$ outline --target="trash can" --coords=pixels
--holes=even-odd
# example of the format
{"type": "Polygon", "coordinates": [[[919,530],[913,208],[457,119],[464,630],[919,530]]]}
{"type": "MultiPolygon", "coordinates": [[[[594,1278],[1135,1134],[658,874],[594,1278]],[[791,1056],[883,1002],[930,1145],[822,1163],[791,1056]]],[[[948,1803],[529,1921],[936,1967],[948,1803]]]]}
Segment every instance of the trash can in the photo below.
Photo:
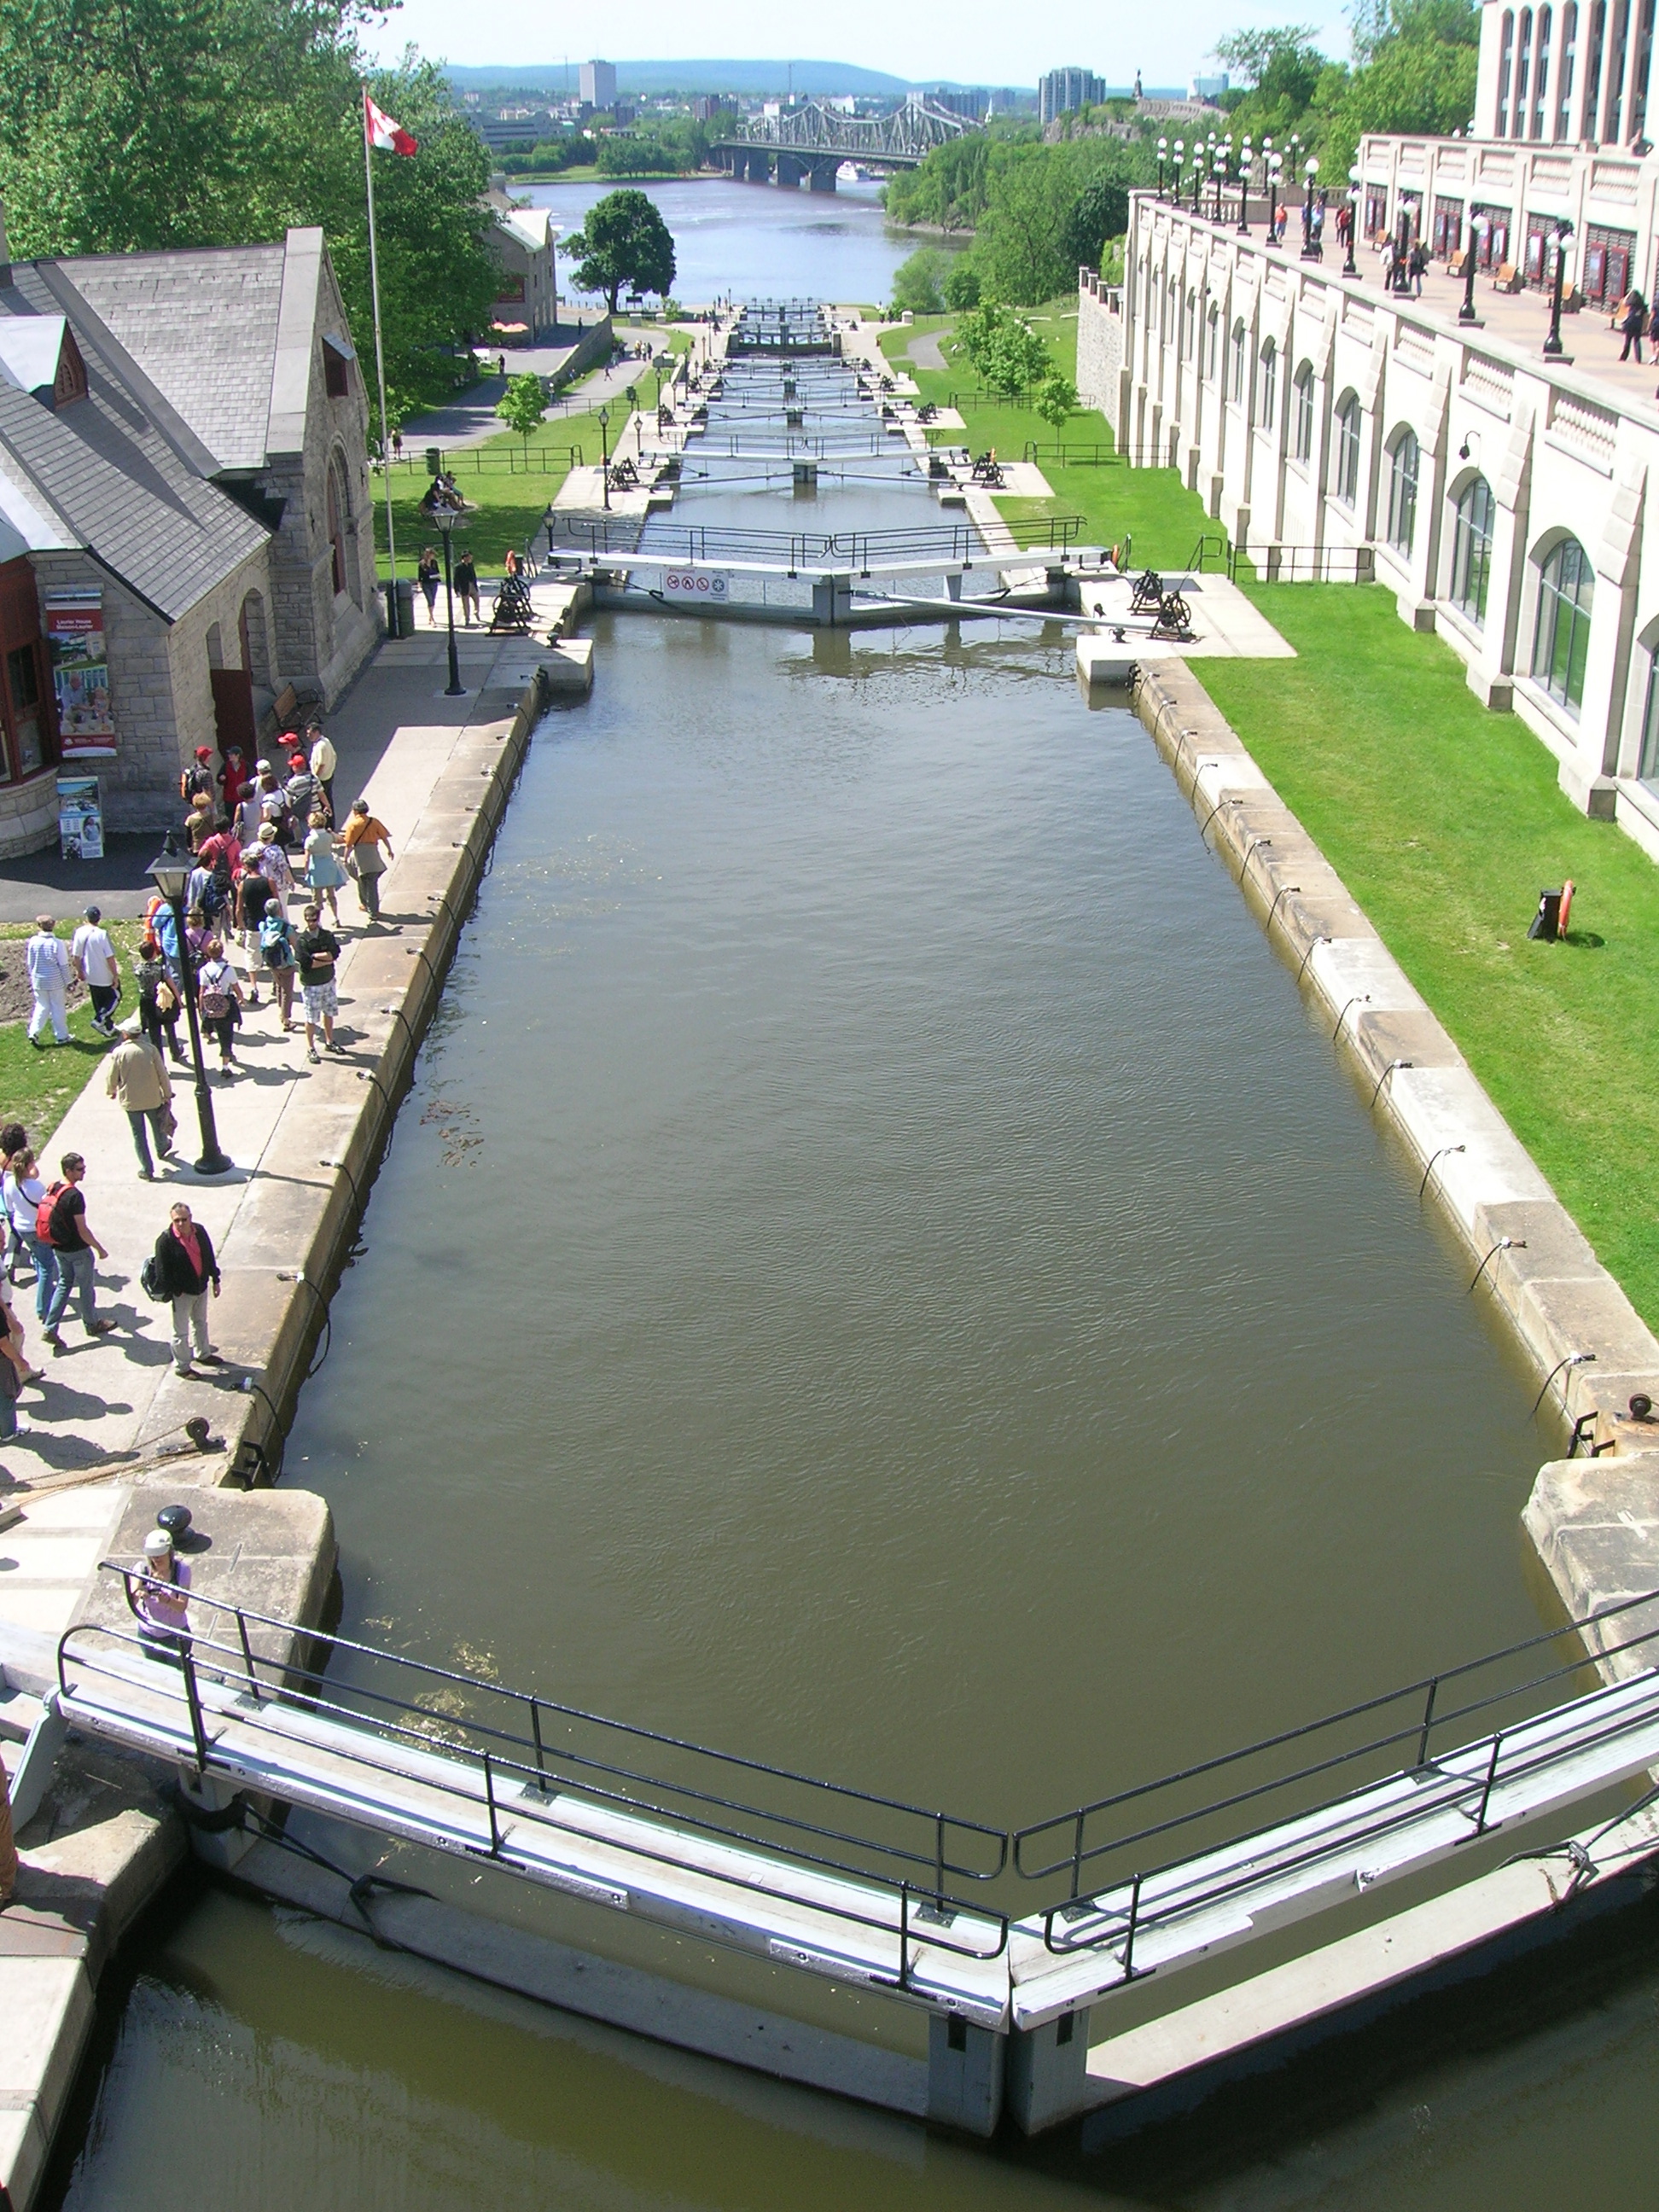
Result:
{"type": "Polygon", "coordinates": [[[393,580],[386,579],[383,586],[386,593],[388,630],[394,635],[404,636],[413,635],[415,628],[413,579],[400,576],[395,582],[396,600],[393,605],[393,580]]]}
{"type": "Polygon", "coordinates": [[[442,461],[441,451],[437,446],[426,447],[424,453],[424,465],[428,475],[434,478],[441,473],[442,461]]]}
{"type": "Polygon", "coordinates": [[[1553,942],[1559,939],[1563,896],[1562,890],[1540,890],[1538,908],[1527,933],[1530,939],[1553,942]]]}

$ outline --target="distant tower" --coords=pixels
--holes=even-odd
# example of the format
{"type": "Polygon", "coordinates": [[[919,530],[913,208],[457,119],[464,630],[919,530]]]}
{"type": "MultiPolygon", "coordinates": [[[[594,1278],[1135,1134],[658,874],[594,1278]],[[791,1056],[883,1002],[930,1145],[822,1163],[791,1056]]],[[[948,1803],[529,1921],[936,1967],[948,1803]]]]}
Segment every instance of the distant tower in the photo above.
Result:
{"type": "Polygon", "coordinates": [[[1134,81],[1134,99],[1139,103],[1142,98],[1142,79],[1140,71],[1137,70],[1134,81]]]}
{"type": "Polygon", "coordinates": [[[608,111],[615,106],[617,83],[616,66],[606,61],[596,59],[581,64],[580,70],[580,95],[582,100],[595,110],[608,111]]]}

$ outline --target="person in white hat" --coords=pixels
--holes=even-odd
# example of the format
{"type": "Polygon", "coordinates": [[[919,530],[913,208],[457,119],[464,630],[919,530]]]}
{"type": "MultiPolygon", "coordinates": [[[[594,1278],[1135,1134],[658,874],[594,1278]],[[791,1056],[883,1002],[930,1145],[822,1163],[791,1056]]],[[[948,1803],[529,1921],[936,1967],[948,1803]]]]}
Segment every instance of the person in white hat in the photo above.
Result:
{"type": "Polygon", "coordinates": [[[146,1535],[139,1570],[138,1593],[135,1601],[141,1643],[151,1656],[170,1662],[183,1656],[190,1649],[187,1594],[191,1586],[190,1564],[177,1554],[170,1532],[158,1526],[146,1535]]]}

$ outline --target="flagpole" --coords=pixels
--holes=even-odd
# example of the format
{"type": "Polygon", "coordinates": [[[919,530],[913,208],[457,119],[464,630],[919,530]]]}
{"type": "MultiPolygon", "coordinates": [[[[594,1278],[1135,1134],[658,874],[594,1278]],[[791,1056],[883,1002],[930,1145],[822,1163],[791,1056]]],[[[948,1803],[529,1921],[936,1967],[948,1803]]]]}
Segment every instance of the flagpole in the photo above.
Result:
{"type": "Polygon", "coordinates": [[[372,162],[368,109],[368,93],[366,86],[362,88],[362,116],[364,150],[370,268],[381,437],[383,478],[385,483],[389,562],[391,575],[388,629],[393,637],[401,635],[391,477],[392,456],[386,392],[372,162]]]}

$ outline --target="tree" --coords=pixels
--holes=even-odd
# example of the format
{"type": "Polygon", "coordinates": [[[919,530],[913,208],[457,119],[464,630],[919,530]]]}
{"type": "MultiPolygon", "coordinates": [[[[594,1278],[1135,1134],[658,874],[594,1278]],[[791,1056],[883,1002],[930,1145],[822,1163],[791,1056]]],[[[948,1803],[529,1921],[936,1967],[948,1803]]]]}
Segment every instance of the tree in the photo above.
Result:
{"type": "Polygon", "coordinates": [[[962,315],[957,325],[957,337],[975,368],[992,390],[1010,398],[1030,391],[1054,373],[1050,351],[1030,325],[1012,307],[992,302],[962,315]]]}
{"type": "Polygon", "coordinates": [[[622,289],[666,295],[672,288],[677,268],[673,239],[659,212],[644,192],[625,189],[608,194],[591,210],[582,229],[567,247],[576,264],[573,281],[583,291],[605,293],[610,310],[614,313],[622,289]]]}
{"type": "Polygon", "coordinates": [[[938,247],[921,247],[909,256],[894,273],[891,304],[895,313],[942,313],[945,306],[944,283],[949,258],[938,247]]]}
{"type": "Polygon", "coordinates": [[[1078,410],[1079,396],[1075,385],[1057,370],[1051,370],[1039,385],[1035,394],[1034,405],[1038,415],[1057,432],[1062,429],[1066,421],[1078,410]]]}
{"type": "Polygon", "coordinates": [[[544,420],[545,413],[545,396],[540,377],[530,372],[511,375],[494,411],[525,441],[526,451],[530,436],[544,420]]]}

